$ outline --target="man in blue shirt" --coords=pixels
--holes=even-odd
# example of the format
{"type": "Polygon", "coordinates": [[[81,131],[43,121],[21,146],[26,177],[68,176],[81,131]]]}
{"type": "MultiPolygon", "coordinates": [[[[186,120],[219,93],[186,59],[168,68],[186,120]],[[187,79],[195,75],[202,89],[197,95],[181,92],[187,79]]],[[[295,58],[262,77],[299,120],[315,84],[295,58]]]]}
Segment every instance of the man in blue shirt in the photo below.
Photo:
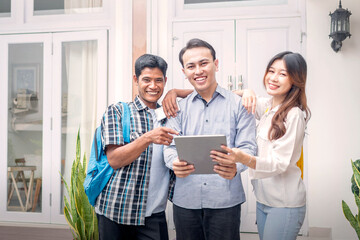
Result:
{"type": "MultiPolygon", "coordinates": [[[[187,158],[179,161],[174,143],[169,146],[164,146],[164,158],[167,166],[173,169],[177,177],[173,197],[173,206],[174,220],[177,240],[233,240],[240,239],[239,227],[240,223],[241,204],[246,200],[241,180],[241,172],[247,168],[243,164],[214,165],[214,174],[191,174],[194,170],[194,166],[186,163],[187,158]]],[[[205,135],[222,134],[227,136],[227,146],[231,148],[236,147],[241,149],[251,155],[255,155],[257,149],[255,135],[255,118],[242,106],[240,97],[219,86],[214,75],[218,70],[218,60],[212,45],[200,39],[191,39],[180,52],[179,59],[183,67],[183,71],[186,77],[195,88],[193,92],[179,102],[180,110],[176,117],[169,120],[165,125],[185,135],[205,135]]]]}
{"type": "Polygon", "coordinates": [[[100,239],[107,240],[115,239],[134,240],[168,240],[168,234],[165,216],[170,177],[169,170],[164,164],[163,155],[163,145],[169,145],[173,139],[172,134],[178,134],[174,130],[164,127],[164,120],[158,120],[154,110],[159,106],[157,102],[161,96],[165,87],[167,64],[161,57],[145,54],[138,58],[135,63],[135,74],[132,81],[137,85],[139,94],[132,103],[128,103],[130,111],[130,143],[124,146],[123,131],[121,121],[123,114],[123,106],[119,103],[110,105],[104,114],[102,121],[102,138],[109,164],[115,170],[104,189],[97,198],[95,208],[97,214],[100,239]]]}

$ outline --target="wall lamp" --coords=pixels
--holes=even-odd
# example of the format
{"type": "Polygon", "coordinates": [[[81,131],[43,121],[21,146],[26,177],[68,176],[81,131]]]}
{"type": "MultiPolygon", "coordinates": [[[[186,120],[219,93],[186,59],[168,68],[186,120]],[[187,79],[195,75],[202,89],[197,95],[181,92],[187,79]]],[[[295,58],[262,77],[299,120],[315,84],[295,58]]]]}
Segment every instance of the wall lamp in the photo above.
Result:
{"type": "Polygon", "coordinates": [[[332,13],[330,11],[331,22],[329,39],[330,37],[334,40],[331,42],[331,46],[334,51],[337,52],[341,49],[342,45],[342,41],[344,41],[347,37],[351,38],[350,29],[350,23],[349,18],[351,14],[351,12],[346,9],[342,8],[341,0],[339,0],[339,8],[337,9],[332,13]]]}

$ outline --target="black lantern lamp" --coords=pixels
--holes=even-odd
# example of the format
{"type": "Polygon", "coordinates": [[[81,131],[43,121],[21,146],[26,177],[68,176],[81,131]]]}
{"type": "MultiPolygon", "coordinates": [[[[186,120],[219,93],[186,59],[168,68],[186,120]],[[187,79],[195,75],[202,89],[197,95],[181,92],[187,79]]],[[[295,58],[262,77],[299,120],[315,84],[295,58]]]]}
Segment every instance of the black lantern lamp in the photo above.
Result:
{"type": "Polygon", "coordinates": [[[331,44],[332,49],[336,52],[340,50],[342,45],[342,41],[351,36],[350,31],[350,25],[349,18],[351,14],[351,12],[346,9],[343,9],[341,4],[341,0],[339,2],[339,8],[337,9],[332,13],[330,11],[331,20],[330,33],[329,37],[333,38],[333,40],[331,44]]]}

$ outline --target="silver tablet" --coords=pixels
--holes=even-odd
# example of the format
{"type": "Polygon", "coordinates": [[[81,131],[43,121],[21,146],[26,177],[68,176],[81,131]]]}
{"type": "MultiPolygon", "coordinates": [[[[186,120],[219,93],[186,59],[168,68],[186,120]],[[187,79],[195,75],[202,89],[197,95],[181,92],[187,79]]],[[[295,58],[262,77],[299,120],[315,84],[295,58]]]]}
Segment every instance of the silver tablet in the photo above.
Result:
{"type": "Polygon", "coordinates": [[[199,135],[193,136],[187,135],[189,136],[175,136],[174,138],[177,151],[179,159],[187,162],[190,164],[194,164],[195,168],[194,174],[215,174],[213,167],[216,163],[211,160],[210,155],[210,151],[213,150],[224,151],[221,149],[221,145],[227,145],[226,139],[226,135],[199,135]]]}

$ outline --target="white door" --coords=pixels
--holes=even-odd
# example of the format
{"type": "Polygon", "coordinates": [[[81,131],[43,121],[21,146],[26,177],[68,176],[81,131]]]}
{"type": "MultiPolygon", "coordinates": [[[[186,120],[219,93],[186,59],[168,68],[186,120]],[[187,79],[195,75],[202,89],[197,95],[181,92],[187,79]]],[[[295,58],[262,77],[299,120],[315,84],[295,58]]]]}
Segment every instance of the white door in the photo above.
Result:
{"type": "Polygon", "coordinates": [[[64,177],[66,182],[70,184],[70,175],[72,163],[75,158],[76,148],[76,137],[79,129],[81,144],[82,156],[85,154],[88,160],[90,153],[91,143],[95,129],[100,123],[101,117],[107,105],[107,30],[91,31],[59,33],[53,34],[53,60],[52,77],[53,81],[52,96],[52,110],[53,126],[52,137],[53,141],[52,154],[52,180],[51,184],[52,196],[51,221],[58,223],[65,223],[65,219],[63,213],[63,202],[64,194],[67,196],[65,187],[61,180],[59,170],[64,177]]]}
{"type": "Polygon", "coordinates": [[[241,20],[236,20],[236,63],[237,75],[242,78],[243,82],[245,88],[253,89],[258,95],[263,96],[267,95],[262,83],[263,78],[268,61],[277,53],[287,50],[295,52],[301,52],[301,24],[300,17],[295,17],[293,18],[272,18],[241,20]]]}
{"type": "Polygon", "coordinates": [[[50,222],[50,204],[51,160],[51,149],[52,145],[51,132],[51,90],[52,86],[51,77],[51,34],[25,34],[19,35],[0,36],[0,64],[1,98],[0,111],[2,116],[0,120],[0,149],[0,172],[1,197],[0,202],[0,221],[50,222]],[[34,185],[38,179],[42,179],[41,193],[39,193],[37,206],[33,209],[35,190],[34,185]],[[22,178],[29,179],[23,182],[22,178]]]}
{"type": "Polygon", "coordinates": [[[0,202],[0,221],[32,222],[45,223],[66,223],[62,210],[62,201],[64,193],[63,184],[60,178],[60,173],[68,179],[72,161],[75,155],[75,143],[77,131],[80,127],[83,153],[89,154],[93,130],[100,119],[106,105],[107,73],[107,31],[90,31],[85,32],[30,34],[0,36],[0,63],[1,99],[0,112],[5,117],[0,118],[0,135],[1,155],[0,168],[2,172],[0,176],[1,195],[0,202]]]}
{"type": "Polygon", "coordinates": [[[172,67],[170,72],[172,73],[171,83],[168,87],[175,88],[192,88],[192,86],[187,79],[186,80],[182,71],[182,67],[178,59],[180,50],[186,45],[187,41],[193,38],[198,38],[209,42],[214,48],[216,52],[216,58],[219,59],[219,70],[216,74],[217,82],[223,87],[227,88],[227,82],[230,75],[231,75],[235,68],[234,61],[235,63],[234,38],[234,20],[226,20],[222,21],[209,21],[187,22],[173,22],[173,38],[172,61],[171,63],[172,67]]]}
{"type": "MultiPolygon", "coordinates": [[[[242,81],[243,87],[253,89],[259,96],[266,96],[262,81],[266,66],[268,62],[275,54],[285,50],[289,50],[297,52],[301,52],[301,26],[300,18],[273,18],[269,19],[224,20],[214,21],[173,22],[172,72],[172,77],[169,81],[169,86],[175,88],[188,88],[191,86],[184,78],[178,58],[179,51],[184,47],[187,41],[192,38],[199,38],[208,41],[215,49],[220,64],[217,79],[220,85],[230,90],[235,89],[239,87],[238,83],[242,81]]],[[[252,186],[248,177],[248,173],[246,170],[242,175],[243,184],[247,200],[242,206],[241,227],[241,232],[257,232],[255,215],[256,207],[256,201],[252,190],[252,186]]],[[[167,213],[171,216],[171,210],[167,213]]]]}
{"type": "MultiPolygon", "coordinates": [[[[300,18],[274,18],[270,19],[262,19],[240,20],[236,20],[236,65],[238,77],[242,79],[245,88],[253,89],[258,96],[268,96],[263,85],[263,78],[268,61],[275,55],[280,52],[287,50],[297,52],[301,52],[301,31],[300,18]]],[[[247,200],[242,206],[241,227],[241,231],[246,232],[257,232],[256,223],[256,200],[252,190],[251,182],[248,176],[248,171],[242,172],[242,178],[247,200]]]]}

